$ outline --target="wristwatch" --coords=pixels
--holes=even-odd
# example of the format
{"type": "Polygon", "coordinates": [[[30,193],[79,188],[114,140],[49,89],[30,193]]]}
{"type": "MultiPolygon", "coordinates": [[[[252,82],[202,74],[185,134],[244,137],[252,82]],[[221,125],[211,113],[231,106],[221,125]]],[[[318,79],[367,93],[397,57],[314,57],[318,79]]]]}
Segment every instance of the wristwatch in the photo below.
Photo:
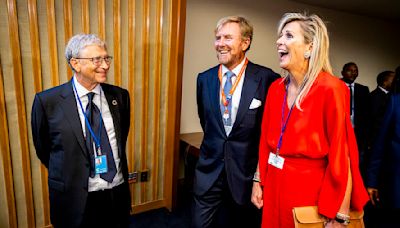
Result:
{"type": "Polygon", "coordinates": [[[350,216],[339,212],[336,214],[335,221],[344,225],[349,225],[350,221],[350,216]]]}

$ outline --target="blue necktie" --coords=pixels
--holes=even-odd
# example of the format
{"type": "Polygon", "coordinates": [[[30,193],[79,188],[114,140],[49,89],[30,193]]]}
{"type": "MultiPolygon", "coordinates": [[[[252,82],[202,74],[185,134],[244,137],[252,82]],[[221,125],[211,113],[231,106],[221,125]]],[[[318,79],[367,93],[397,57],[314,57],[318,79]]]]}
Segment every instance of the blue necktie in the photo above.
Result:
{"type": "MultiPolygon", "coordinates": [[[[93,133],[100,139],[100,146],[102,154],[107,156],[107,162],[108,172],[99,175],[101,178],[110,183],[112,183],[113,179],[116,174],[116,167],[111,147],[105,127],[104,122],[101,118],[100,111],[96,105],[92,101],[95,93],[92,92],[88,93],[88,104],[86,110],[89,122],[92,128],[93,133]],[[99,129],[101,121],[101,132],[99,129]],[[99,131],[101,136],[99,138],[99,131]]],[[[92,163],[91,166],[91,177],[94,177],[94,159],[93,142],[93,138],[90,133],[90,131],[86,128],[87,145],[89,148],[90,155],[92,163]]]]}
{"type": "Polygon", "coordinates": [[[223,117],[223,121],[225,126],[232,126],[231,112],[232,104],[232,98],[230,94],[229,93],[232,88],[232,77],[236,75],[233,72],[229,71],[225,72],[226,80],[224,87],[224,93],[226,97],[227,103],[228,101],[228,105],[229,106],[225,107],[222,101],[221,104],[221,112],[223,117]],[[224,114],[226,110],[227,108],[228,115],[224,117],[224,114]]]}

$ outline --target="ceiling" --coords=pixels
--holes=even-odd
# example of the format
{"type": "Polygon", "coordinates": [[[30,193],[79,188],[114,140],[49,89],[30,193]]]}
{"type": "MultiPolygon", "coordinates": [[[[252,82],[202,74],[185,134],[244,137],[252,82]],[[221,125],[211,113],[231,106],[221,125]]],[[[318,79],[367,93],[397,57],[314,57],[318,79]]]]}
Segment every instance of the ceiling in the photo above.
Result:
{"type": "Polygon", "coordinates": [[[387,20],[396,21],[400,22],[400,0],[291,0],[293,1],[307,4],[330,9],[338,10],[360,15],[378,18],[387,20]]]}

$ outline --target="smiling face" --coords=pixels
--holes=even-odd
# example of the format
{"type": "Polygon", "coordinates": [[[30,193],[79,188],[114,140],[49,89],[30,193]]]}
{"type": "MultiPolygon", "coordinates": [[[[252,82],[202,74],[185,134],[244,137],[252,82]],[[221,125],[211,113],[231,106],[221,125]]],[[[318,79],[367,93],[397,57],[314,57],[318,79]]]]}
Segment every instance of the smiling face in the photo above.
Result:
{"type": "MultiPolygon", "coordinates": [[[[72,59],[71,64],[75,70],[76,74],[77,81],[87,89],[91,91],[97,84],[106,82],[107,78],[107,73],[110,67],[104,60],[99,66],[95,65],[90,59],[72,59]]],[[[81,50],[79,54],[79,58],[108,57],[107,51],[103,48],[99,46],[95,45],[90,45],[81,50]]]]}
{"type": "Polygon", "coordinates": [[[298,72],[304,74],[308,68],[308,64],[309,60],[303,56],[306,51],[311,51],[311,44],[306,44],[304,38],[304,33],[299,21],[293,21],[286,24],[283,28],[276,43],[279,56],[279,63],[280,67],[288,71],[293,74],[298,72]]]}
{"type": "Polygon", "coordinates": [[[245,52],[248,48],[250,43],[250,39],[242,37],[240,27],[238,23],[227,23],[222,26],[218,30],[215,35],[215,48],[217,55],[218,61],[229,69],[231,70],[237,66],[243,59],[245,55],[245,52]]]}

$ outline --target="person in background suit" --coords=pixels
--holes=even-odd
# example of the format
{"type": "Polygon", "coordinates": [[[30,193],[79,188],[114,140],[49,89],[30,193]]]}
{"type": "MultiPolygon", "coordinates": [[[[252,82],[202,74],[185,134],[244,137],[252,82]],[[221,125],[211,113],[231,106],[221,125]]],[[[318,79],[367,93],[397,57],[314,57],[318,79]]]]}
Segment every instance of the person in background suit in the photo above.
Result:
{"type": "Polygon", "coordinates": [[[264,103],[269,86],[279,76],[270,69],[250,62],[245,54],[249,50],[253,35],[253,28],[245,18],[237,16],[224,17],[218,22],[215,31],[215,41],[214,45],[218,60],[220,64],[198,75],[197,82],[197,97],[198,113],[204,136],[201,146],[199,158],[195,171],[194,190],[194,201],[192,221],[192,227],[260,227],[261,213],[250,201],[252,192],[253,182],[252,178],[257,166],[261,120],[264,108],[264,103]]]}
{"type": "Polygon", "coordinates": [[[358,76],[358,69],[357,65],[353,62],[349,62],[344,65],[341,73],[343,77],[341,78],[346,84],[349,88],[350,92],[350,114],[351,120],[354,130],[356,137],[359,153],[359,162],[360,170],[364,180],[365,180],[365,173],[366,165],[365,158],[368,150],[368,146],[370,119],[370,100],[369,89],[368,87],[355,82],[355,81],[358,76]]]}
{"type": "Polygon", "coordinates": [[[400,214],[400,144],[399,140],[400,136],[400,65],[396,70],[392,94],[389,100],[380,130],[372,149],[371,157],[367,171],[367,179],[366,184],[372,205],[379,207],[381,209],[377,227],[400,227],[400,221],[398,217],[400,214]]]}
{"type": "Polygon", "coordinates": [[[108,53],[105,42],[95,35],[91,34],[80,34],[72,37],[66,47],[65,56],[67,61],[74,73],[73,77],[69,82],[36,94],[33,102],[31,123],[33,140],[38,158],[48,170],[48,181],[50,204],[50,213],[51,221],[54,227],[128,227],[131,206],[129,193],[127,160],[125,150],[130,123],[130,101],[128,91],[119,87],[111,85],[105,83],[112,58],[108,53]]]}
{"type": "MultiPolygon", "coordinates": [[[[377,77],[377,88],[370,93],[371,101],[371,106],[370,110],[371,116],[371,122],[369,144],[370,148],[372,147],[377,137],[380,130],[390,95],[389,91],[390,92],[392,88],[392,83],[395,75],[393,71],[384,71],[379,73],[377,77]]],[[[381,214],[380,216],[381,211],[380,208],[373,206],[371,201],[364,207],[364,220],[366,227],[375,227],[379,225],[381,214]]],[[[365,163],[368,164],[370,163],[371,149],[366,154],[365,163]]]]}
{"type": "MultiPolygon", "coordinates": [[[[370,129],[370,136],[371,134],[370,141],[372,146],[380,129],[386,109],[390,94],[389,92],[392,90],[392,83],[395,76],[395,72],[391,71],[384,71],[379,73],[377,77],[377,88],[371,92],[370,96],[371,100],[371,122],[372,126],[370,129]]],[[[368,163],[368,158],[367,161],[368,163]]]]}

